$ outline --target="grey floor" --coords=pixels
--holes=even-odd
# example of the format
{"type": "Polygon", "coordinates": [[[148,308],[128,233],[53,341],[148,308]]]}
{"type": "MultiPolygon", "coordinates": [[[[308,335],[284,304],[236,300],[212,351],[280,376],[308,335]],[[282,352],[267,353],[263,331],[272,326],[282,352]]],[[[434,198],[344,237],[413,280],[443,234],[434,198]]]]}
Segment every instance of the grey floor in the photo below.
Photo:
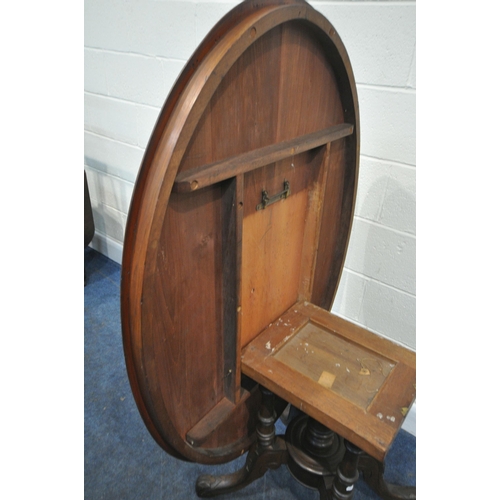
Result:
{"type": "MultiPolygon", "coordinates": [[[[205,466],[176,460],[161,449],[152,438],[144,425],[135,405],[126,374],[121,337],[119,288],[121,267],[93,249],[87,248],[85,252],[85,266],[87,282],[85,289],[85,394],[84,408],[85,416],[85,499],[169,499],[176,500],[197,498],[194,488],[196,478],[203,473],[221,474],[233,471],[244,464],[244,456],[231,463],[219,466],[205,466]]],[[[295,499],[299,500],[319,499],[318,493],[303,486],[293,479],[285,466],[273,471],[268,471],[266,475],[243,490],[219,498],[246,499],[295,499]]],[[[386,479],[397,484],[416,485],[416,441],[414,436],[402,430],[398,435],[388,455],[386,463],[386,479]]],[[[361,479],[357,484],[354,500],[379,499],[361,479]]],[[[285,430],[279,425],[278,432],[285,430]]]]}

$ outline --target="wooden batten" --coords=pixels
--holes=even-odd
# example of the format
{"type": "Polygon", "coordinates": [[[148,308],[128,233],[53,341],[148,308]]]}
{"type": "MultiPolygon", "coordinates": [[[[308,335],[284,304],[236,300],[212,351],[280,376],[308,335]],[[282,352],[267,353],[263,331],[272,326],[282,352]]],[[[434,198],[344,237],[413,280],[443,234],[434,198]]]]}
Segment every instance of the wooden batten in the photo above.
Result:
{"type": "Polygon", "coordinates": [[[353,124],[341,124],[293,139],[250,151],[234,157],[195,168],[180,173],[176,178],[173,188],[174,192],[186,192],[193,191],[270,164],[340,139],[353,133],[354,128],[353,124]]]}

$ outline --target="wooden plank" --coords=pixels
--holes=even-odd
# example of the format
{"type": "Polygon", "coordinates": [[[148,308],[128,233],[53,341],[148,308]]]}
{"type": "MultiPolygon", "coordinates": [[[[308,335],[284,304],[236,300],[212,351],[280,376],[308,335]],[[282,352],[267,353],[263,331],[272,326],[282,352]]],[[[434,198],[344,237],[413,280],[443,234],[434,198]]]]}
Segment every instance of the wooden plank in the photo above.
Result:
{"type": "Polygon", "coordinates": [[[344,123],[309,134],[241,154],[231,158],[195,168],[180,173],[176,178],[173,188],[174,192],[190,192],[250,171],[318,147],[347,136],[353,133],[354,128],[352,124],[344,123]]]}
{"type": "Polygon", "coordinates": [[[241,283],[242,235],[243,207],[243,176],[238,176],[227,181],[223,184],[222,209],[222,249],[223,253],[222,264],[223,314],[223,353],[224,365],[223,372],[225,397],[235,405],[244,391],[240,394],[241,372],[241,322],[240,318],[241,306],[241,283]]]}
{"type": "Polygon", "coordinates": [[[142,300],[143,349],[145,366],[153,373],[148,379],[150,391],[154,390],[166,411],[172,415],[172,420],[183,435],[225,396],[224,385],[223,331],[225,320],[223,313],[223,234],[212,229],[220,225],[223,214],[223,192],[221,185],[187,195],[172,195],[161,236],[158,241],[156,274],[146,277],[142,300]],[[203,353],[203,370],[200,370],[200,353],[203,353]],[[188,305],[195,303],[199,305],[195,308],[188,305]],[[185,258],[179,259],[181,253],[185,258]]]}
{"type": "Polygon", "coordinates": [[[187,442],[193,446],[200,446],[210,437],[220,424],[221,422],[225,421],[230,414],[234,409],[235,405],[226,398],[223,398],[217,405],[213,407],[211,411],[190,430],[187,433],[187,442]]]}
{"type": "Polygon", "coordinates": [[[304,239],[310,237],[306,230],[306,224],[311,207],[309,194],[312,185],[317,181],[323,157],[322,148],[296,155],[293,159],[285,160],[245,173],[245,202],[243,228],[242,269],[242,313],[241,347],[244,347],[275,319],[297,301],[304,274],[310,277],[310,269],[302,269],[303,261],[312,262],[314,250],[311,240],[304,244],[304,239]],[[262,210],[257,211],[256,207],[260,202],[264,188],[272,195],[282,190],[284,178],[290,182],[291,194],[287,199],[275,203],[262,210]],[[303,251],[304,246],[310,255],[304,260],[303,251]]]}
{"type": "Polygon", "coordinates": [[[382,389],[371,405],[368,410],[369,413],[384,421],[388,425],[392,425],[396,431],[400,428],[409,409],[415,397],[415,369],[408,366],[403,363],[398,363],[387,379],[386,384],[391,390],[386,390],[382,389]],[[398,406],[398,401],[404,402],[398,406]]]}
{"type": "Polygon", "coordinates": [[[222,233],[222,250],[223,254],[222,263],[223,329],[223,357],[224,361],[223,368],[224,392],[226,398],[232,403],[236,403],[239,396],[240,375],[237,371],[236,366],[238,356],[237,337],[237,278],[238,274],[237,249],[237,213],[235,209],[236,199],[236,177],[223,184],[221,229],[222,233]]]}
{"type": "Polygon", "coordinates": [[[241,406],[248,406],[252,393],[243,389],[240,402],[236,405],[226,398],[224,398],[216,405],[196,424],[187,432],[186,437],[189,444],[197,447],[202,445],[208,441],[221,427],[227,426],[230,421],[233,414],[239,411],[241,406]]]}
{"type": "Polygon", "coordinates": [[[320,168],[317,180],[314,182],[308,198],[308,204],[307,217],[305,225],[305,232],[303,241],[302,260],[301,268],[303,269],[303,275],[299,290],[298,299],[310,301],[312,297],[316,264],[318,252],[318,246],[325,193],[326,183],[327,169],[330,159],[330,151],[331,143],[328,143],[324,149],[322,162],[320,168]]]}
{"type": "Polygon", "coordinates": [[[241,372],[241,333],[242,329],[241,310],[241,298],[242,294],[241,285],[242,252],[244,200],[244,176],[240,175],[235,178],[236,187],[235,202],[236,206],[234,210],[236,212],[235,231],[235,260],[236,300],[236,327],[234,333],[236,337],[235,350],[235,402],[238,402],[240,398],[244,394],[244,390],[241,386],[242,373],[241,372]]]}

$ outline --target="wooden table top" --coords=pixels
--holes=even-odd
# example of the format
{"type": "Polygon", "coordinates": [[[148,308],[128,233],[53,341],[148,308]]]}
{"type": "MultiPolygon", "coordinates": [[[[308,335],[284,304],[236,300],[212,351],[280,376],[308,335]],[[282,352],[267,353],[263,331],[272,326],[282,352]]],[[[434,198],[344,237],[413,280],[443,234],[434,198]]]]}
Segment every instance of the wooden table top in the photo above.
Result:
{"type": "Polygon", "coordinates": [[[359,120],[356,88],[347,52],[333,26],[306,2],[298,0],[249,1],[239,4],[215,26],[189,60],[170,93],[156,123],[137,178],[127,224],[122,267],[122,329],[127,370],[137,406],[150,433],[165,450],[179,458],[208,464],[228,461],[242,454],[252,444],[259,396],[254,383],[241,374],[241,350],[295,302],[305,300],[329,310],[339,283],[353,217],[359,158],[359,120]]]}

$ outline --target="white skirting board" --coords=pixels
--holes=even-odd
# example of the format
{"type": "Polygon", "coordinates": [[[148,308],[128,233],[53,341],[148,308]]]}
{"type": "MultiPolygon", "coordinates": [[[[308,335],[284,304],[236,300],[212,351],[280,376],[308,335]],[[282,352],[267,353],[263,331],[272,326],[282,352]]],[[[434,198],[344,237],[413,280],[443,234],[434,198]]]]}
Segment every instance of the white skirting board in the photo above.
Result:
{"type": "Polygon", "coordinates": [[[89,246],[95,250],[121,265],[122,261],[123,249],[123,244],[118,242],[113,239],[103,235],[96,231],[95,232],[94,236],[89,246]]]}

